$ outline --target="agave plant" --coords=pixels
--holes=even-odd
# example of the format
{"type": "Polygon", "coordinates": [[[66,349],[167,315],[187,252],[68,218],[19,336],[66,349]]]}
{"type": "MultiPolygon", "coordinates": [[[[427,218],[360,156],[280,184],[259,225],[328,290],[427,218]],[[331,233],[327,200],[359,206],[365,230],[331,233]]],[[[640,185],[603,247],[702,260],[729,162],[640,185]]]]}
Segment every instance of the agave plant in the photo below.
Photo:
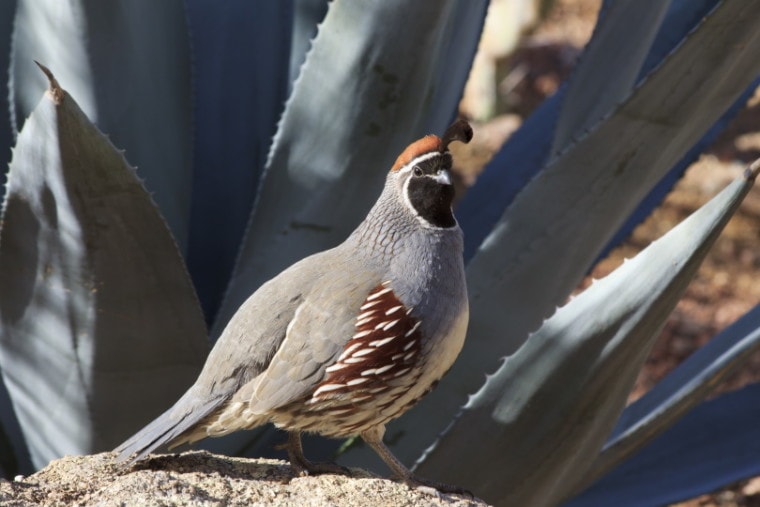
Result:
{"type": "MultiPolygon", "coordinates": [[[[193,380],[214,337],[243,299],[264,281],[299,258],[337,243],[365,216],[397,151],[412,139],[441,130],[453,119],[488,7],[484,0],[227,2],[18,0],[0,4],[4,50],[9,48],[9,130],[0,130],[1,151],[14,144],[0,226],[0,364],[3,376],[0,448],[5,475],[33,470],[64,454],[106,451],[171,404],[193,380]],[[45,78],[34,59],[52,69],[45,78]]],[[[625,400],[654,339],[708,248],[757,177],[757,165],[663,238],[555,312],[602,252],[626,235],[655,205],[756,86],[760,67],[759,2],[742,0],[606,1],[593,37],[569,82],[531,116],[495,157],[455,211],[465,233],[472,314],[466,347],[450,374],[420,405],[388,428],[388,442],[395,454],[426,476],[459,484],[498,505],[649,505],[677,500],[760,472],[759,454],[746,451],[758,442],[758,385],[703,403],[720,379],[760,346],[760,309],[756,308],[711,341],[639,401],[625,408],[625,400]],[[704,439],[706,423],[721,430],[704,439]],[[688,445],[699,457],[682,459],[688,445]]],[[[210,441],[206,447],[228,453],[257,454],[276,437],[264,430],[210,441]]],[[[341,464],[377,467],[369,450],[350,446],[338,458],[341,464]]]]}

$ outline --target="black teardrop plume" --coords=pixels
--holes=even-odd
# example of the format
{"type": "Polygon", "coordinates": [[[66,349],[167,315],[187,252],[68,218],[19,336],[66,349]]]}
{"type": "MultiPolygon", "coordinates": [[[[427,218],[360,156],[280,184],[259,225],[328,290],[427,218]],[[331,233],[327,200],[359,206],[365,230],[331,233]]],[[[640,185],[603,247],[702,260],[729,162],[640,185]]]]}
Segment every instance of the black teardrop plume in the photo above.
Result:
{"type": "Polygon", "coordinates": [[[442,149],[443,151],[447,150],[450,143],[454,141],[460,141],[464,143],[469,143],[473,136],[473,131],[468,122],[462,119],[458,119],[447,128],[442,138],[442,149]]]}

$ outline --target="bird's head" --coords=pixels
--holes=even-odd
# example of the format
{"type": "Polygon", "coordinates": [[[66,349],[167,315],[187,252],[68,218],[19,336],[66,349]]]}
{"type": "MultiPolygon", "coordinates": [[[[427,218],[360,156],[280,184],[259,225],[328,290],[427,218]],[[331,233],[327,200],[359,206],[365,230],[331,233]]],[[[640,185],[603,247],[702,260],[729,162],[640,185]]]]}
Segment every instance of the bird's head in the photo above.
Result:
{"type": "Polygon", "coordinates": [[[453,141],[469,142],[473,135],[471,126],[464,120],[456,120],[446,131],[442,137],[428,135],[410,144],[399,156],[389,172],[388,179],[394,183],[397,191],[401,193],[402,203],[419,218],[424,225],[435,228],[448,228],[457,226],[451,208],[454,195],[454,189],[451,179],[452,156],[448,149],[449,144],[453,141]]]}

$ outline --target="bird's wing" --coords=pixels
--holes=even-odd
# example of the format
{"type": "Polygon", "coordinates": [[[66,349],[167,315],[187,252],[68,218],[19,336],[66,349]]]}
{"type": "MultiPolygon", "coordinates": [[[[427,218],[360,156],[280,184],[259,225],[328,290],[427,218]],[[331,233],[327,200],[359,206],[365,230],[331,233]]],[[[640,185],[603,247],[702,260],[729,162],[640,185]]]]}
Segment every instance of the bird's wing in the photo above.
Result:
{"type": "Polygon", "coordinates": [[[287,331],[296,317],[308,294],[319,277],[319,267],[331,252],[327,251],[303,259],[264,284],[244,302],[230,320],[209,355],[196,385],[213,397],[222,392],[231,397],[247,384],[269,369],[274,358],[286,339],[287,331]]]}
{"type": "Polygon", "coordinates": [[[185,442],[195,436],[197,428],[216,412],[223,409],[230,400],[244,386],[267,369],[285,337],[287,328],[311,287],[309,282],[317,278],[316,266],[320,266],[322,253],[300,261],[263,285],[243,304],[230,321],[210,353],[196,382],[172,407],[126,441],[115,450],[119,453],[118,461],[130,463],[139,460],[154,450],[165,445],[170,446],[185,442]]]}
{"type": "Polygon", "coordinates": [[[357,314],[368,294],[379,282],[379,277],[366,270],[360,270],[364,274],[357,276],[348,276],[359,271],[337,266],[329,269],[300,301],[286,327],[285,337],[265,370],[261,375],[240,390],[233,400],[248,403],[251,412],[262,414],[305,396],[323,380],[326,368],[335,362],[345,346],[354,334],[357,314]]]}

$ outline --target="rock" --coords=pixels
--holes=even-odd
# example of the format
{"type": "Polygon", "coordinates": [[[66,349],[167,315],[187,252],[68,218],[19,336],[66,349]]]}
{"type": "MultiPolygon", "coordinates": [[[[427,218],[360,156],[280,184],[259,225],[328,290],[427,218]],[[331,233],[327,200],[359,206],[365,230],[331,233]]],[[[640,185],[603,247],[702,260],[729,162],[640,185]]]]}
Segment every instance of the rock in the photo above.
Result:
{"type": "Polygon", "coordinates": [[[425,506],[486,506],[484,502],[464,496],[443,494],[427,488],[415,489],[390,480],[378,478],[364,471],[352,469],[352,476],[328,475],[296,477],[287,462],[277,460],[234,458],[216,455],[203,451],[196,451],[179,454],[158,455],[131,468],[123,469],[113,463],[114,453],[67,457],[51,462],[47,467],[31,476],[17,479],[12,482],[0,480],[0,504],[10,507],[77,505],[117,506],[128,505],[257,506],[425,506]]]}

